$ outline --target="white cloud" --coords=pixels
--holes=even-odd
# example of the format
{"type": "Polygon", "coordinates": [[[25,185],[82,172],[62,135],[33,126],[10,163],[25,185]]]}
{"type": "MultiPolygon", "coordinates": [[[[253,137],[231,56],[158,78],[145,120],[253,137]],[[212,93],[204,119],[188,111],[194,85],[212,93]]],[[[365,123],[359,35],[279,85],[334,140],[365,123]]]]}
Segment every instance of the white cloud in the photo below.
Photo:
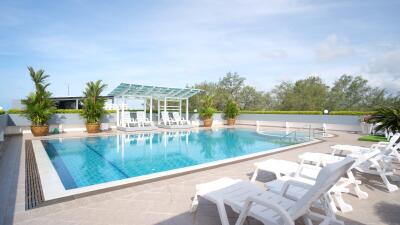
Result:
{"type": "Polygon", "coordinates": [[[371,60],[367,66],[366,69],[367,72],[373,74],[380,74],[384,73],[386,74],[390,74],[395,77],[400,77],[400,49],[393,49],[395,50],[390,50],[371,60]]]}
{"type": "Polygon", "coordinates": [[[393,93],[400,92],[400,48],[392,48],[387,50],[375,57],[371,59],[367,65],[362,68],[362,71],[366,73],[370,80],[378,86],[382,87],[388,90],[393,93]]]}
{"type": "Polygon", "coordinates": [[[315,51],[318,60],[321,61],[330,61],[351,56],[354,52],[353,48],[348,45],[346,40],[342,39],[341,39],[335,34],[331,34],[322,42],[318,45],[315,51]]]}

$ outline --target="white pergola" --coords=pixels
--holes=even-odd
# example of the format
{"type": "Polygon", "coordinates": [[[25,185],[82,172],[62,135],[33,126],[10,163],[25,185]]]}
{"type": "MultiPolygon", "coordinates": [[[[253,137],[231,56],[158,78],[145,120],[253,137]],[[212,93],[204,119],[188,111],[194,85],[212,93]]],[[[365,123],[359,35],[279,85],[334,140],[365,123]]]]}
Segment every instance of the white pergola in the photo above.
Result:
{"type": "MultiPolygon", "coordinates": [[[[149,120],[152,121],[153,115],[153,102],[157,100],[157,105],[158,121],[160,121],[160,112],[178,111],[181,116],[182,110],[182,101],[186,101],[186,120],[190,119],[189,118],[189,98],[197,94],[203,90],[198,89],[186,88],[177,88],[165,87],[142,85],[134,84],[122,83],[116,87],[109,95],[113,97],[113,102],[119,105],[117,112],[117,126],[124,125],[126,124],[121,124],[120,115],[120,109],[122,112],[122,117],[126,108],[126,100],[131,99],[141,99],[144,101],[144,105],[143,109],[146,114],[147,102],[149,98],[150,106],[150,116],[149,120]],[[178,106],[174,105],[168,105],[168,102],[178,102],[178,106]]],[[[124,123],[123,117],[121,122],[124,123]]]]}

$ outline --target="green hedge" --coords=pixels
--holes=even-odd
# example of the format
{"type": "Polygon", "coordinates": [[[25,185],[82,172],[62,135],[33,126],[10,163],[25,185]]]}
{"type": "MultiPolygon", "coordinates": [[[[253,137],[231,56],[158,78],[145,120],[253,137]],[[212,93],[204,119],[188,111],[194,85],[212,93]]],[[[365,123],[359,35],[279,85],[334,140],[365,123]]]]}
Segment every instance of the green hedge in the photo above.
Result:
{"type": "Polygon", "coordinates": [[[6,114],[5,113],[5,111],[4,110],[0,110],[0,115],[6,114]]]}
{"type": "MultiPolygon", "coordinates": [[[[241,114],[289,114],[308,115],[321,115],[324,113],[321,111],[247,111],[243,110],[245,111],[241,111],[241,114]]],[[[355,115],[359,116],[366,115],[370,115],[374,113],[375,112],[371,112],[351,111],[333,111],[328,113],[330,114],[328,115],[355,115]]]]}
{"type": "Polygon", "coordinates": [[[294,114],[311,115],[322,115],[322,112],[320,111],[242,111],[239,113],[244,114],[294,114]]]}
{"type": "Polygon", "coordinates": [[[333,111],[328,114],[333,115],[360,115],[358,116],[366,115],[371,115],[375,112],[371,111],[367,112],[369,111],[362,112],[364,111],[333,111]]]}
{"type": "MultiPolygon", "coordinates": [[[[57,109],[55,112],[55,113],[60,114],[78,114],[82,112],[82,110],[80,109],[57,109]]],[[[11,109],[6,112],[9,114],[23,114],[24,112],[24,110],[16,109],[11,109]]],[[[115,110],[107,110],[107,113],[114,113],[117,111],[115,110]]]]}

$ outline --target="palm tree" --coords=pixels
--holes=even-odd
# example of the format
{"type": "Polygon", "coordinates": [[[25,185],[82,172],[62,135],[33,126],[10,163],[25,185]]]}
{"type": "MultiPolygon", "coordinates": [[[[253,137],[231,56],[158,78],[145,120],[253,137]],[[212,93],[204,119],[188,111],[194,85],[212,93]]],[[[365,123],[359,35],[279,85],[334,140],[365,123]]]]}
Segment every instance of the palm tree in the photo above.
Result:
{"type": "Polygon", "coordinates": [[[29,66],[28,68],[30,75],[31,78],[34,83],[35,87],[37,91],[41,89],[46,89],[50,84],[51,83],[46,83],[46,79],[49,78],[49,75],[45,74],[44,75],[45,71],[41,69],[37,71],[34,70],[33,67],[29,66]]]}
{"type": "Polygon", "coordinates": [[[83,110],[81,114],[86,120],[87,124],[92,124],[96,123],[97,124],[99,123],[101,118],[105,113],[104,106],[106,99],[102,97],[101,98],[101,93],[104,91],[107,86],[106,84],[102,84],[102,80],[99,80],[95,82],[89,82],[86,84],[86,88],[84,92],[83,93],[85,97],[84,101],[83,102],[83,110]]]}
{"type": "Polygon", "coordinates": [[[393,107],[383,107],[379,108],[370,120],[372,122],[378,123],[377,128],[376,126],[376,131],[383,130],[387,130],[393,132],[393,133],[400,132],[400,106],[395,106],[393,107]]]}
{"type": "Polygon", "coordinates": [[[35,71],[32,67],[28,67],[29,72],[31,78],[34,83],[35,87],[35,92],[31,93],[26,99],[22,100],[22,102],[26,107],[24,115],[31,121],[33,126],[41,126],[45,125],[52,115],[53,115],[55,110],[54,103],[51,99],[51,92],[46,90],[50,84],[45,82],[48,77],[49,79],[49,75],[45,74],[43,70],[35,71]]]}

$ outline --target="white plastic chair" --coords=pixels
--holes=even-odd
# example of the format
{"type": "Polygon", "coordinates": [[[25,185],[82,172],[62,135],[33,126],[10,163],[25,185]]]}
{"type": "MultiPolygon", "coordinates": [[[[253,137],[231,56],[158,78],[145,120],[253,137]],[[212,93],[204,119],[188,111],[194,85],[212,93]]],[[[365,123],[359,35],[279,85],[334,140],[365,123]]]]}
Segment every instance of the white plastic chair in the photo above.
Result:
{"type": "Polygon", "coordinates": [[[133,118],[131,117],[131,113],[129,111],[125,111],[123,115],[124,116],[123,119],[124,123],[126,127],[131,127],[138,126],[138,122],[133,118]]]}
{"type": "Polygon", "coordinates": [[[366,147],[351,145],[335,145],[331,146],[332,150],[332,155],[336,155],[338,151],[343,152],[358,153],[356,152],[372,149],[377,149],[381,150],[382,154],[392,159],[396,160],[400,163],[400,155],[398,151],[400,147],[398,143],[400,139],[400,133],[395,133],[392,137],[389,141],[390,142],[380,142],[376,144],[371,145],[370,147],[366,147]]]}
{"type": "Polygon", "coordinates": [[[170,118],[169,115],[169,113],[164,111],[162,112],[161,113],[161,124],[166,125],[164,126],[173,125],[178,125],[178,123],[170,118]]]}
{"type": "Polygon", "coordinates": [[[153,123],[146,117],[146,113],[142,111],[137,111],[139,112],[136,112],[137,121],[140,127],[141,126],[153,126],[153,123]]]}
{"type": "MultiPolygon", "coordinates": [[[[277,192],[279,192],[284,182],[291,179],[294,179],[300,182],[313,183],[316,177],[316,175],[321,168],[320,166],[324,166],[344,159],[344,157],[333,156],[328,154],[318,153],[312,153],[308,152],[300,155],[299,158],[302,160],[296,172],[292,171],[292,175],[288,175],[280,177],[276,180],[266,183],[266,187],[277,192]],[[312,163],[316,165],[314,166],[306,164],[307,163],[312,163]]],[[[342,212],[348,212],[353,210],[351,205],[346,203],[342,197],[342,193],[350,193],[349,187],[353,188],[358,198],[363,199],[368,198],[368,193],[361,190],[360,186],[361,181],[355,179],[352,170],[379,154],[379,150],[372,150],[372,151],[357,155],[355,154],[349,155],[357,160],[347,172],[347,177],[342,177],[336,185],[330,190],[332,197],[330,204],[333,211],[337,212],[335,202],[342,212]]],[[[293,190],[290,194],[295,197],[300,195],[305,190],[293,190]]],[[[285,164],[280,162],[281,167],[285,164]]]]}
{"type": "Polygon", "coordinates": [[[339,162],[328,165],[321,170],[318,175],[314,185],[309,185],[292,180],[287,182],[279,194],[269,191],[264,191],[248,181],[235,180],[228,178],[224,178],[204,184],[196,185],[197,192],[192,204],[192,211],[196,210],[198,202],[197,196],[201,196],[215,203],[217,206],[222,225],[229,225],[225,208],[225,204],[229,205],[234,211],[240,213],[235,225],[242,225],[248,215],[266,224],[283,225],[281,224],[294,225],[295,220],[303,216],[306,225],[312,225],[314,221],[323,221],[317,224],[343,224],[343,222],[336,219],[335,214],[331,211],[329,207],[323,207],[325,214],[317,213],[310,210],[311,206],[314,202],[319,201],[326,205],[327,193],[333,186],[346,172],[355,161],[350,157],[339,162]],[[293,186],[305,188],[308,191],[297,201],[289,198],[286,196],[288,189],[293,186]]]}
{"type": "Polygon", "coordinates": [[[179,112],[172,112],[173,118],[173,119],[177,124],[184,125],[188,125],[189,123],[189,121],[185,119],[182,118],[179,112]]]}

